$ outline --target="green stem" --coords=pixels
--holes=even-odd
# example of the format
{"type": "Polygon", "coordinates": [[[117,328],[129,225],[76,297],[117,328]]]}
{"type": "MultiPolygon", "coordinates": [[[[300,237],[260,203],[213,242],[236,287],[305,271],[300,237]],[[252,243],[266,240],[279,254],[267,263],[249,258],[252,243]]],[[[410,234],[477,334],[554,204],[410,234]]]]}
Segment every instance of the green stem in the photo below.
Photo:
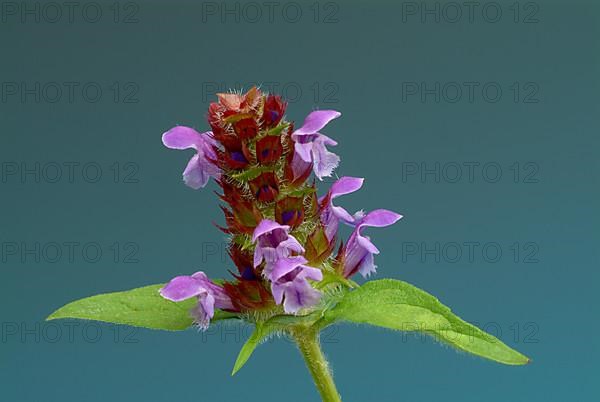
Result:
{"type": "Polygon", "coordinates": [[[320,345],[318,331],[313,328],[297,328],[292,334],[309,370],[323,402],[341,402],[341,398],[337,390],[326,359],[322,352],[320,345]]]}

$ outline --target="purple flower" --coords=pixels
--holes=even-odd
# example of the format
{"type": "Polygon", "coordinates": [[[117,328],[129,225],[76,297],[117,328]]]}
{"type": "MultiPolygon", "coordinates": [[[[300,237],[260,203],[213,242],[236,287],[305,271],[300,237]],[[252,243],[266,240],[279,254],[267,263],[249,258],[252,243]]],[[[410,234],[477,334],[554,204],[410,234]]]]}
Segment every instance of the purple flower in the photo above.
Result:
{"type": "Polygon", "coordinates": [[[264,259],[269,270],[273,264],[280,259],[288,257],[292,252],[299,253],[303,253],[304,249],[300,243],[293,236],[289,235],[290,226],[286,225],[281,225],[274,221],[267,219],[263,219],[255,229],[253,233],[252,239],[256,244],[254,255],[254,267],[259,266],[264,259]]]}
{"type": "Polygon", "coordinates": [[[322,280],[323,276],[321,270],[304,265],[307,261],[304,257],[299,256],[282,259],[276,264],[279,266],[272,271],[272,276],[271,289],[274,299],[277,304],[283,303],[285,312],[294,314],[303,308],[313,306],[319,302],[322,293],[313,288],[307,279],[318,281],[322,280]]]}
{"type": "Polygon", "coordinates": [[[323,128],[332,120],[340,116],[342,113],[332,110],[319,110],[311,113],[307,116],[302,126],[293,132],[291,136],[295,143],[295,152],[292,162],[292,167],[295,172],[302,172],[304,167],[308,164],[312,163],[314,172],[319,179],[330,176],[338,165],[340,160],[339,156],[327,150],[326,145],[336,146],[338,142],[318,132],[323,128]]]}
{"type": "Polygon", "coordinates": [[[371,242],[369,237],[361,234],[362,227],[383,227],[391,225],[403,217],[403,216],[388,210],[378,209],[369,213],[356,222],[356,226],[345,247],[343,256],[344,276],[349,277],[358,271],[365,278],[376,271],[376,266],[374,263],[374,255],[379,253],[377,247],[371,242]]]}
{"type": "Polygon", "coordinates": [[[290,227],[264,218],[259,224],[254,231],[252,239],[256,244],[254,255],[254,267],[265,261],[263,276],[271,282],[271,291],[277,304],[283,304],[286,313],[295,313],[302,308],[312,306],[320,300],[321,293],[313,288],[306,279],[310,279],[318,281],[322,280],[322,272],[316,268],[306,266],[307,259],[300,255],[292,255],[292,253],[303,253],[304,249],[298,241],[289,234],[290,227]]]}
{"type": "Polygon", "coordinates": [[[332,241],[338,229],[339,221],[349,224],[353,224],[357,218],[361,217],[361,211],[354,216],[350,215],[344,208],[333,205],[333,200],[339,196],[354,192],[361,188],[364,180],[363,178],[347,177],[342,177],[333,184],[327,194],[319,199],[319,203],[323,206],[320,217],[325,229],[325,233],[329,241],[332,241]]]}
{"type": "Polygon", "coordinates": [[[212,131],[199,133],[192,128],[181,126],[176,126],[163,134],[162,139],[164,145],[169,148],[174,149],[185,149],[192,148],[198,151],[189,161],[183,173],[183,179],[186,185],[194,189],[205,187],[210,177],[220,178],[220,169],[213,163],[217,158],[214,147],[216,143],[212,136],[212,131]]]}
{"type": "Polygon", "coordinates": [[[197,325],[204,330],[208,328],[210,320],[214,315],[214,308],[234,310],[234,307],[229,297],[221,287],[210,281],[206,275],[201,271],[189,276],[178,276],[174,278],[160,290],[160,295],[164,298],[176,302],[182,301],[194,297],[198,297],[198,304],[190,311],[197,325]]]}

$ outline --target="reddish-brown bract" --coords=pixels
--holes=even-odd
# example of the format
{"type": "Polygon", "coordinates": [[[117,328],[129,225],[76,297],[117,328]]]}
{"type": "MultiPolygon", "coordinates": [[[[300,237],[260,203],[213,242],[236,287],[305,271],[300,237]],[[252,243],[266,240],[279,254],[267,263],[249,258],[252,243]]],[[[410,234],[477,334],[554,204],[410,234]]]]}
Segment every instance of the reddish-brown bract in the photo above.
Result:
{"type": "Polygon", "coordinates": [[[294,124],[285,121],[284,116],[287,104],[279,96],[264,94],[256,88],[252,88],[244,94],[235,93],[218,94],[218,101],[210,104],[208,112],[208,120],[217,144],[215,148],[217,159],[216,164],[222,169],[222,178],[217,181],[222,190],[221,199],[225,204],[221,207],[224,212],[226,225],[220,229],[230,235],[229,254],[237,269],[235,280],[226,282],[223,286],[238,310],[245,311],[271,307],[274,303],[266,282],[261,275],[262,266],[253,267],[252,252],[248,250],[250,238],[256,226],[265,218],[273,219],[284,225],[288,225],[294,230],[311,230],[302,237],[306,238],[306,256],[311,262],[320,263],[331,255],[331,245],[324,243],[323,229],[320,224],[314,186],[305,183],[311,172],[310,165],[298,176],[294,177],[291,165],[294,157],[294,142],[291,137],[294,124]],[[304,225],[306,219],[312,220],[304,225]]]}

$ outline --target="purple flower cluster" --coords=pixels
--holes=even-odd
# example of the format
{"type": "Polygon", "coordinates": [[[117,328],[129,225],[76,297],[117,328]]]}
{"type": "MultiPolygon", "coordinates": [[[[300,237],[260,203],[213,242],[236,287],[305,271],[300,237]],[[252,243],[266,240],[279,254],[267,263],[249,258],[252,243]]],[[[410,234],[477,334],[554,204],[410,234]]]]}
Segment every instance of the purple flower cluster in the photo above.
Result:
{"type": "MultiPolygon", "coordinates": [[[[271,173],[263,173],[257,181],[247,183],[249,188],[258,189],[255,200],[249,198],[242,192],[228,200],[239,212],[228,215],[235,230],[246,230],[251,237],[250,260],[245,269],[257,273],[238,278],[243,281],[239,287],[214,284],[201,272],[188,276],[179,276],[170,281],[160,292],[167,300],[178,301],[196,297],[199,303],[192,313],[198,325],[205,329],[214,314],[215,308],[231,311],[243,311],[245,304],[239,299],[247,289],[261,285],[257,282],[263,281],[270,291],[272,303],[283,306],[285,313],[296,314],[319,303],[323,293],[314,286],[323,279],[323,261],[329,260],[339,278],[347,278],[358,272],[366,278],[376,271],[374,256],[380,252],[363,230],[369,227],[385,227],[397,222],[403,216],[381,208],[368,213],[360,211],[353,214],[333,203],[338,197],[358,191],[363,186],[364,178],[342,177],[335,181],[327,193],[314,201],[314,207],[303,206],[293,207],[295,200],[281,193],[282,185],[302,186],[311,171],[319,180],[331,176],[339,164],[341,158],[326,147],[338,145],[335,141],[319,132],[331,121],[341,116],[340,112],[329,110],[314,111],[307,116],[302,126],[294,131],[286,132],[283,128],[280,139],[275,139],[269,130],[289,124],[282,120],[285,102],[251,89],[246,95],[228,94],[220,96],[220,103],[211,105],[211,131],[200,133],[190,127],[176,126],[163,135],[163,145],[173,149],[193,148],[196,152],[183,172],[184,183],[195,189],[205,187],[211,176],[229,191],[238,191],[228,178],[248,164],[265,164],[266,168],[278,160],[284,166],[285,176],[281,177],[271,173]],[[340,222],[353,228],[352,233],[335,257],[330,255],[337,241],[340,222]],[[317,245],[311,244],[313,253],[324,257],[309,260],[308,245],[300,242],[299,238],[313,239],[317,245]],[[305,213],[304,208],[317,208],[306,215],[313,225],[301,226],[305,213]],[[323,241],[303,230],[311,230],[321,230],[323,241]],[[294,236],[295,231],[303,232],[303,236],[294,236]],[[254,119],[247,117],[253,115],[264,117],[254,119]],[[276,217],[275,221],[264,216],[276,217]]],[[[242,260],[244,254],[236,248],[237,260],[242,260]]]]}

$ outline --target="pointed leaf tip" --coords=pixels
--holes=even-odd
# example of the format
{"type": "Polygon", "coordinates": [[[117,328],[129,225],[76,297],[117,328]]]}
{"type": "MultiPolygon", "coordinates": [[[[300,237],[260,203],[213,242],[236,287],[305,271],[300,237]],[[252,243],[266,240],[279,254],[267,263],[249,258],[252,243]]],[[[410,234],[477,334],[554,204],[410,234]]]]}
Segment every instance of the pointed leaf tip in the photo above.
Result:
{"type": "Polygon", "coordinates": [[[231,376],[234,376],[246,363],[254,351],[261,341],[267,334],[265,333],[263,324],[259,323],[249,338],[242,347],[237,357],[232,371],[231,376]]]}
{"type": "Polygon", "coordinates": [[[462,320],[436,298],[424,291],[402,281],[386,279],[369,282],[357,289],[351,291],[344,295],[336,305],[325,313],[324,323],[328,324],[338,321],[345,321],[368,324],[403,331],[417,331],[425,333],[449,345],[466,352],[507,365],[524,365],[532,362],[529,358],[506,345],[497,338],[462,320]]]}
{"type": "MultiPolygon", "coordinates": [[[[178,303],[167,300],[160,296],[159,291],[164,285],[157,284],[120,292],[101,294],[81,299],[67,304],[55,311],[46,318],[47,321],[59,319],[76,319],[89,320],[154,329],[174,331],[184,330],[192,326],[193,322],[190,311],[197,301],[193,298],[178,303]]],[[[238,318],[237,314],[216,310],[212,322],[234,318],[238,318]]]]}

